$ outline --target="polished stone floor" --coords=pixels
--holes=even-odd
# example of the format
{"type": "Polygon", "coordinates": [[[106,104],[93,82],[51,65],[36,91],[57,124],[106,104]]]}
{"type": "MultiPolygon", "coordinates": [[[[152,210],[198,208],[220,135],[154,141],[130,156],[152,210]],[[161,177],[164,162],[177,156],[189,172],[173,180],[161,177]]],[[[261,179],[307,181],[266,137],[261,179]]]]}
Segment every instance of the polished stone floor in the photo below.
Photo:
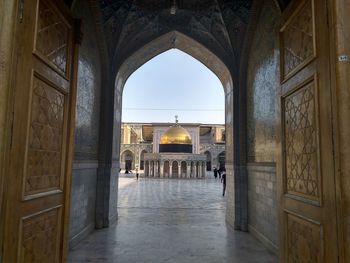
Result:
{"type": "Polygon", "coordinates": [[[199,262],[203,263],[230,262],[242,263],[255,262],[278,262],[277,258],[267,250],[249,234],[232,230],[225,222],[225,200],[221,194],[221,183],[217,180],[212,179],[200,180],[142,179],[138,181],[131,177],[119,179],[119,218],[117,223],[106,229],[96,231],[69,253],[69,262],[148,262],[152,263],[159,262],[199,262]]]}

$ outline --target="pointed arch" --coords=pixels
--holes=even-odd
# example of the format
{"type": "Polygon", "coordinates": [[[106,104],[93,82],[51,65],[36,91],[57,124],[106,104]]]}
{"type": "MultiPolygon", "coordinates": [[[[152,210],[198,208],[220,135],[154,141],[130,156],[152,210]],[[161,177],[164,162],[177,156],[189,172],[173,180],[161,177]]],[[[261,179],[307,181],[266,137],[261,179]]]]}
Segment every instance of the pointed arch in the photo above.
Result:
{"type": "Polygon", "coordinates": [[[117,93],[122,94],[124,85],[131,74],[148,61],[160,54],[172,48],[176,48],[188,54],[202,63],[218,77],[224,88],[225,94],[231,93],[233,86],[233,80],[229,69],[218,57],[202,44],[180,32],[176,31],[171,31],[153,40],[139,49],[126,59],[118,69],[116,73],[115,86],[117,93]]]}
{"type": "MultiPolygon", "coordinates": [[[[225,117],[226,147],[225,165],[227,177],[227,195],[230,197],[227,203],[227,214],[230,215],[230,221],[234,223],[235,209],[235,200],[233,171],[234,157],[234,99],[237,99],[234,87],[237,86],[232,77],[234,72],[232,68],[227,65],[215,54],[203,45],[189,36],[177,31],[172,31],[152,40],[129,56],[113,73],[115,77],[114,84],[114,93],[112,98],[114,99],[113,126],[113,142],[114,148],[119,152],[120,146],[120,141],[117,134],[120,134],[122,110],[122,98],[124,86],[129,76],[145,63],[160,54],[172,48],[176,48],[186,53],[199,61],[203,64],[216,75],[222,84],[225,95],[225,117]]],[[[191,165],[191,177],[196,178],[200,167],[196,162],[191,165]]],[[[172,170],[169,162],[164,162],[164,176],[167,177],[171,176],[172,170]]],[[[118,156],[118,152],[116,152],[115,155],[118,156]]]]}

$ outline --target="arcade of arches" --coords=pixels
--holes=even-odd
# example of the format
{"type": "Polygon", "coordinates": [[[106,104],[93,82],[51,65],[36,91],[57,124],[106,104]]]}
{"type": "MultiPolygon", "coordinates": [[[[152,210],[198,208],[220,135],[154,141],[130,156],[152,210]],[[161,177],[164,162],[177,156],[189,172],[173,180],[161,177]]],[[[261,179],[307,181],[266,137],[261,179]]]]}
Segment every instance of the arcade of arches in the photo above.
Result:
{"type": "MultiPolygon", "coordinates": [[[[200,178],[205,177],[205,172],[201,170],[211,171],[215,167],[224,167],[225,163],[225,142],[222,135],[225,131],[224,125],[190,123],[182,124],[179,126],[189,133],[185,134],[175,132],[175,136],[174,140],[176,140],[176,136],[189,137],[191,145],[189,152],[181,147],[176,146],[177,155],[174,150],[169,149],[168,154],[161,148],[162,138],[171,127],[169,123],[123,123],[121,130],[120,167],[123,170],[134,170],[136,167],[143,171],[145,176],[158,177],[171,177],[170,172],[175,164],[173,161],[177,162],[178,169],[181,173],[180,177],[185,178],[192,178],[191,174],[197,174],[197,166],[200,167],[201,174],[200,178]],[[163,168],[169,166],[166,161],[170,163],[170,170],[163,168]]],[[[180,145],[183,143],[179,141],[180,145]]]]}
{"type": "Polygon", "coordinates": [[[78,243],[96,228],[107,227],[117,220],[118,184],[122,98],[123,87],[129,76],[143,64],[155,56],[171,48],[177,48],[191,55],[212,70],[222,82],[225,94],[225,165],[227,174],[226,221],[238,231],[247,231],[280,257],[280,262],[350,262],[350,147],[348,141],[350,134],[349,102],[350,6],[347,0],[175,0],[134,0],[130,1],[78,0],[5,0],[0,2],[0,244],[0,262],[54,262],[66,261],[68,248],[78,243]]]}

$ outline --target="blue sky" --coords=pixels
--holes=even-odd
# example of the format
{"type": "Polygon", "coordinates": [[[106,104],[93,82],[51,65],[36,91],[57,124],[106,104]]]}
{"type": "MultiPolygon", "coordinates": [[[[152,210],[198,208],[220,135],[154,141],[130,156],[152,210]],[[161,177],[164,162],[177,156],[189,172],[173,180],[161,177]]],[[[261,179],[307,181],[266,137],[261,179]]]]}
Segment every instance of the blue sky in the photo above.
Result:
{"type": "Polygon", "coordinates": [[[179,115],[179,122],[190,123],[199,123],[224,124],[224,93],[222,85],[216,75],[200,62],[189,55],[177,49],[171,49],[157,56],[143,65],[130,76],[125,85],[123,96],[123,103],[122,122],[174,122],[174,115],[179,115]]]}

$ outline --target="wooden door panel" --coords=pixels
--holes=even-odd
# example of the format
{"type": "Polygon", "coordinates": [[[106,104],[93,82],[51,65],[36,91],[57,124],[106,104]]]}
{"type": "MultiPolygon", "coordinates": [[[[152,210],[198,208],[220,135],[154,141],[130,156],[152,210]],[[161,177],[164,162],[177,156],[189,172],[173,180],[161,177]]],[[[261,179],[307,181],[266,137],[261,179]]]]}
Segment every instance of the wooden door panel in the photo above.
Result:
{"type": "Polygon", "coordinates": [[[60,256],[60,247],[61,233],[60,226],[61,224],[62,210],[61,206],[58,206],[21,218],[20,227],[20,232],[21,234],[19,242],[19,262],[59,262],[60,256]]]}
{"type": "Polygon", "coordinates": [[[311,204],[320,205],[322,200],[321,185],[321,177],[319,163],[318,122],[317,82],[314,77],[292,90],[282,97],[282,123],[284,138],[283,137],[284,153],[284,169],[285,179],[284,184],[285,192],[291,198],[295,198],[311,204]]]}
{"type": "Polygon", "coordinates": [[[284,81],[291,77],[310,62],[316,57],[315,23],[313,1],[304,1],[304,3],[300,4],[294,11],[292,15],[290,16],[282,27],[280,36],[281,42],[281,80],[284,81]]]}
{"type": "Polygon", "coordinates": [[[286,230],[284,234],[286,235],[286,241],[285,248],[288,253],[286,253],[286,262],[310,263],[311,262],[320,263],[324,262],[324,253],[323,228],[320,223],[290,212],[286,212],[284,218],[286,226],[286,230]]]}
{"type": "Polygon", "coordinates": [[[58,10],[54,8],[51,4],[40,0],[38,14],[38,19],[36,24],[34,46],[34,53],[41,58],[59,72],[63,74],[67,78],[71,77],[69,75],[70,70],[69,66],[70,60],[69,53],[71,48],[70,43],[71,42],[70,33],[72,27],[59,12],[58,10]]]}
{"type": "Polygon", "coordinates": [[[57,193],[58,191],[62,192],[64,177],[64,152],[63,142],[65,142],[66,138],[64,131],[66,127],[67,111],[67,105],[65,95],[46,80],[34,73],[32,82],[31,99],[32,97],[31,108],[31,114],[29,128],[29,136],[24,176],[24,190],[23,195],[25,199],[33,198],[44,194],[57,193]]]}
{"type": "Polygon", "coordinates": [[[10,150],[11,154],[9,168],[10,177],[6,213],[6,224],[4,244],[4,262],[60,262],[63,258],[63,252],[67,225],[65,225],[69,202],[67,188],[70,170],[67,166],[71,157],[72,149],[70,145],[74,120],[75,84],[70,79],[77,79],[72,75],[74,58],[74,21],[60,1],[42,0],[28,0],[24,2],[23,19],[17,24],[17,61],[14,104],[12,145],[10,150]]]}
{"type": "Polygon", "coordinates": [[[280,49],[281,59],[280,63],[281,85],[280,110],[281,116],[281,139],[282,151],[279,190],[281,202],[281,209],[280,213],[282,225],[281,232],[281,248],[282,262],[338,262],[337,247],[335,196],[332,132],[330,90],[329,47],[326,0],[295,0],[283,16],[283,23],[280,33],[280,49]]]}

